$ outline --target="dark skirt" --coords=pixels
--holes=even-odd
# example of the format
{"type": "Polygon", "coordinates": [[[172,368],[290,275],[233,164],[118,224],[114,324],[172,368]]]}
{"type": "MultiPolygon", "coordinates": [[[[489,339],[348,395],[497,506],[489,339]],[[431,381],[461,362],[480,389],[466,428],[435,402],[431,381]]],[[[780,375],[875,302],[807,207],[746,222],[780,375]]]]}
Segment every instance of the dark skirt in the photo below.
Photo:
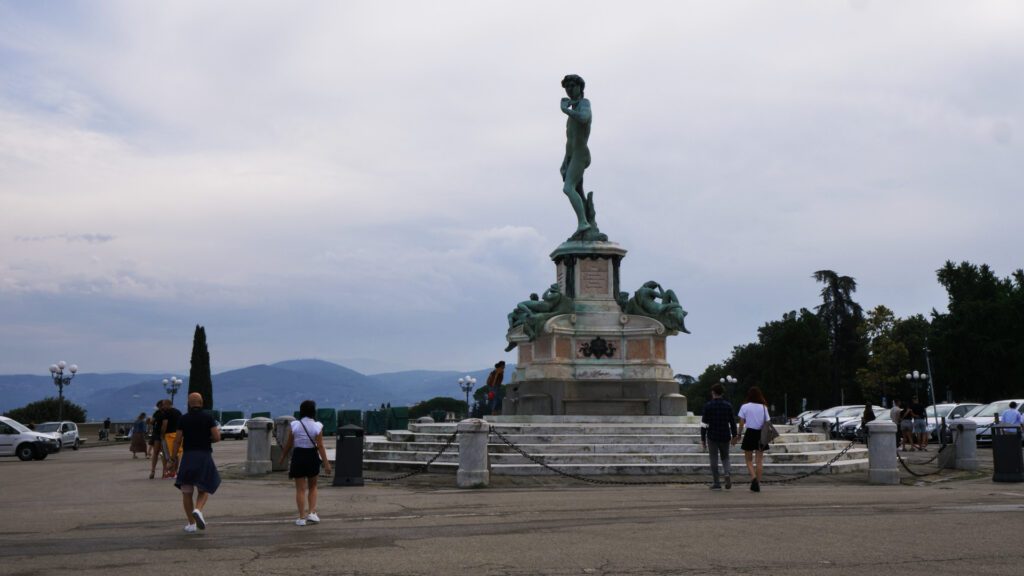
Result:
{"type": "Polygon", "coordinates": [[[134,432],[131,437],[130,452],[146,452],[147,449],[146,444],[146,438],[144,433],[140,432],[134,432]]]}
{"type": "Polygon", "coordinates": [[[317,448],[309,448],[293,447],[292,452],[291,461],[289,471],[289,478],[305,478],[316,477],[320,475],[321,462],[319,458],[319,454],[317,448]]]}
{"type": "Polygon", "coordinates": [[[215,493],[221,482],[219,474],[210,452],[190,450],[183,452],[174,486],[179,488],[184,484],[192,485],[204,492],[211,494],[215,493]]]}
{"type": "Polygon", "coordinates": [[[741,448],[744,451],[766,451],[769,446],[760,444],[761,430],[759,429],[746,428],[742,439],[741,448]]]}

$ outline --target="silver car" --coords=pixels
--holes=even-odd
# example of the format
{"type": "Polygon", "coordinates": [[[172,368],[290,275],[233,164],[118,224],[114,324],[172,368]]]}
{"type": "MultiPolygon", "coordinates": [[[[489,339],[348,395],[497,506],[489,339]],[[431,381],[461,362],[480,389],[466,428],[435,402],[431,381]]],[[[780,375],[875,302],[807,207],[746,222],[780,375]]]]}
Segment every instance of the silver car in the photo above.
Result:
{"type": "Polygon", "coordinates": [[[992,425],[998,423],[997,419],[1008,408],[1011,402],[1016,402],[1018,411],[1024,412],[1024,400],[1020,399],[1014,400],[1005,400],[993,402],[989,404],[979,406],[965,414],[962,418],[974,421],[977,425],[976,439],[978,445],[987,445],[991,444],[992,438],[992,425]]]}
{"type": "Polygon", "coordinates": [[[932,441],[938,441],[936,421],[941,426],[942,419],[945,418],[949,427],[951,420],[964,417],[970,411],[981,405],[977,403],[942,403],[944,404],[931,405],[926,408],[926,419],[927,417],[926,431],[932,441]]]}

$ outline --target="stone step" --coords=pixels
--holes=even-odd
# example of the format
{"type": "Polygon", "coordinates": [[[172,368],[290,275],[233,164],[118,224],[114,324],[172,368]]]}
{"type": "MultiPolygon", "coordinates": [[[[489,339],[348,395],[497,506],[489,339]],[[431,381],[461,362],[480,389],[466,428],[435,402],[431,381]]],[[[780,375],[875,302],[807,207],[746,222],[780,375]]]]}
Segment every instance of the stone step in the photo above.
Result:
{"type": "MultiPolygon", "coordinates": [[[[685,444],[629,444],[625,443],[615,444],[604,443],[584,444],[556,444],[550,443],[516,444],[527,452],[533,454],[556,453],[582,453],[599,454],[616,453],[620,454],[633,453],[703,453],[699,442],[685,444]]],[[[444,446],[445,442],[389,442],[385,440],[367,441],[364,446],[366,451],[380,450],[437,453],[444,446]]],[[[849,443],[840,441],[808,441],[804,442],[773,443],[770,452],[786,452],[790,453],[807,452],[837,451],[846,447],[849,443]]],[[[490,454],[514,452],[513,448],[492,437],[488,450],[490,454]]],[[[457,453],[459,448],[456,442],[447,450],[457,453]]],[[[733,454],[742,454],[738,446],[732,448],[733,454]]]]}
{"type": "MultiPolygon", "coordinates": [[[[632,434],[677,434],[700,435],[700,424],[592,424],[494,424],[492,428],[504,435],[514,434],[557,435],[566,433],[611,435],[632,434]]],[[[409,430],[389,430],[387,435],[398,434],[428,434],[449,436],[456,431],[456,423],[447,423],[421,424],[409,423],[409,430]]],[[[782,434],[794,434],[799,432],[794,426],[778,426],[777,430],[782,434]]]]}
{"type": "MultiPolygon", "coordinates": [[[[500,432],[504,437],[514,444],[692,444],[700,445],[699,431],[692,433],[680,433],[658,434],[648,433],[626,434],[525,434],[500,432]]],[[[393,442],[445,443],[451,434],[413,433],[403,433],[399,431],[389,431],[387,438],[393,442]]],[[[828,440],[821,434],[796,433],[798,434],[782,434],[775,442],[782,444],[828,440]]],[[[489,437],[489,443],[502,443],[502,440],[493,432],[489,437]]]]}
{"type": "MultiPolygon", "coordinates": [[[[602,464],[556,466],[563,473],[582,476],[655,476],[710,475],[710,465],[705,463],[680,465],[634,464],[616,465],[602,464]]],[[[839,461],[823,469],[824,462],[811,464],[803,463],[764,463],[764,473],[768,478],[792,476],[810,473],[827,474],[862,472],[868,470],[868,459],[864,457],[839,461]]],[[[403,460],[364,460],[364,466],[369,472],[366,476],[371,478],[381,471],[402,472],[411,471],[422,466],[422,462],[403,460]]],[[[526,476],[553,475],[557,473],[536,463],[491,465],[491,473],[498,475],[519,475],[526,476]]],[[[437,462],[428,467],[430,472],[439,473],[455,473],[458,467],[457,462],[437,462]]],[[[743,478],[749,477],[745,465],[741,462],[732,462],[732,473],[734,477],[743,478]]]]}
{"type": "MultiPolygon", "coordinates": [[[[606,453],[536,453],[526,450],[527,453],[552,465],[585,464],[640,464],[645,463],[674,465],[707,463],[708,455],[702,452],[606,453]]],[[[765,452],[765,463],[825,463],[837,453],[833,451],[805,452],[765,452]]],[[[437,452],[414,452],[394,450],[367,450],[364,454],[364,459],[375,460],[406,460],[420,462],[425,462],[436,456],[437,452]]],[[[525,462],[531,461],[517,452],[492,453],[488,454],[492,465],[525,462]]],[[[866,457],[867,449],[855,448],[846,452],[840,459],[854,459],[866,457]]],[[[436,461],[458,462],[458,453],[449,450],[436,457],[436,461]]],[[[730,456],[733,462],[742,461],[744,456],[735,453],[730,456]]]]}

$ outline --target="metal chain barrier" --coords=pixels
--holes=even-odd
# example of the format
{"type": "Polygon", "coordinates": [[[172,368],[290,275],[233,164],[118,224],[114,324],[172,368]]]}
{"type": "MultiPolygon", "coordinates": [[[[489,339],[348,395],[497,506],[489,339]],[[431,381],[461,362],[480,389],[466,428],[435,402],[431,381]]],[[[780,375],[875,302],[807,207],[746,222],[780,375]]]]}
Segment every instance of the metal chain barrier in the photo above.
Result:
{"type": "Polygon", "coordinates": [[[824,469],[829,467],[837,461],[851,449],[858,441],[854,440],[827,462],[818,468],[809,472],[798,475],[793,477],[768,480],[765,480],[760,483],[769,484],[780,484],[787,483],[806,478],[819,472],[824,469]]]}
{"type": "Polygon", "coordinates": [[[450,448],[458,434],[458,430],[450,435],[442,448],[428,461],[420,467],[410,472],[390,477],[364,477],[364,480],[374,482],[390,482],[405,479],[427,471],[430,465],[447,450],[450,448]]]}
{"type": "MultiPolygon", "coordinates": [[[[935,472],[923,473],[918,473],[911,469],[906,461],[902,457],[897,449],[897,457],[899,462],[907,472],[916,477],[923,477],[936,474],[942,470],[941,465],[935,472]]],[[[924,462],[914,464],[920,466],[926,465],[934,462],[945,449],[952,444],[943,444],[933,457],[924,462]]]]}

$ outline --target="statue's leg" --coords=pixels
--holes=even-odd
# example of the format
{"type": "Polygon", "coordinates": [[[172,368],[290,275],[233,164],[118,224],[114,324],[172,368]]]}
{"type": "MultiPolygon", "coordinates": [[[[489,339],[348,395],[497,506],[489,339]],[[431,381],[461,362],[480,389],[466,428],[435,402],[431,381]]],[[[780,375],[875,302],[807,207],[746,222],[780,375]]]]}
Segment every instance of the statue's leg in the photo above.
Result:
{"type": "Polygon", "coordinates": [[[578,219],[578,227],[577,231],[584,231],[590,228],[586,215],[584,200],[581,194],[582,190],[582,179],[584,166],[572,159],[569,164],[564,182],[563,192],[568,198],[578,219]]]}

